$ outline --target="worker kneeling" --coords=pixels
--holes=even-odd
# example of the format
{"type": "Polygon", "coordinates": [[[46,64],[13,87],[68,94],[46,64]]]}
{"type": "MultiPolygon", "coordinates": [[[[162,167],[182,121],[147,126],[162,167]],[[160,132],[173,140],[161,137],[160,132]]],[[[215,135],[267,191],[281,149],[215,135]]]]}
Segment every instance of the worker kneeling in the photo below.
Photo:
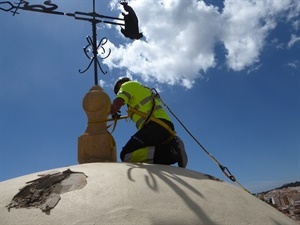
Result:
{"type": "Polygon", "coordinates": [[[173,123],[161,104],[158,98],[153,94],[152,90],[138,82],[132,81],[126,77],[122,77],[117,80],[114,87],[114,91],[117,96],[114,100],[111,106],[111,113],[113,118],[118,117],[118,112],[122,106],[126,104],[128,107],[128,113],[133,122],[135,123],[138,130],[130,139],[123,148],[121,152],[120,157],[123,162],[138,162],[171,165],[177,163],[179,167],[185,168],[188,160],[182,140],[176,135],[173,123]]]}

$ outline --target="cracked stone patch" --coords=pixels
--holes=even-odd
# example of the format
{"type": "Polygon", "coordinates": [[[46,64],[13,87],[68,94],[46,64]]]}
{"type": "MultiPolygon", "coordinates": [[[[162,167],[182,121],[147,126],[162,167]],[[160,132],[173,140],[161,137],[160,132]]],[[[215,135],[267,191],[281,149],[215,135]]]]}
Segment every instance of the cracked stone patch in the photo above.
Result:
{"type": "Polygon", "coordinates": [[[87,183],[87,177],[84,173],[80,172],[74,172],[68,169],[66,171],[49,174],[45,174],[40,176],[40,178],[27,182],[25,187],[21,188],[19,192],[15,195],[10,203],[6,206],[10,212],[10,208],[40,208],[44,213],[49,214],[51,210],[57,205],[61,198],[60,195],[64,193],[76,190],[82,189],[87,183]]]}

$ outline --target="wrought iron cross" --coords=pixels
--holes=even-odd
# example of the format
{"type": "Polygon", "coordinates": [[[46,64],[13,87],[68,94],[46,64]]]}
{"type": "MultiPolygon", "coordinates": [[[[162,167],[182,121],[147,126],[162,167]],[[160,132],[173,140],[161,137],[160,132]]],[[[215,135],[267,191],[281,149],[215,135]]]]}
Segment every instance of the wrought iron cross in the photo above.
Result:
{"type": "Polygon", "coordinates": [[[27,1],[21,0],[17,3],[13,3],[9,1],[1,1],[0,6],[3,6],[7,8],[0,7],[0,10],[13,13],[13,16],[19,14],[18,10],[23,10],[49,14],[67,16],[75,18],[76,20],[80,20],[90,22],[92,25],[92,37],[88,36],[86,38],[88,43],[83,49],[86,56],[90,61],[89,65],[83,71],[79,70],[80,73],[84,73],[90,68],[93,63],[94,67],[94,81],[95,85],[98,85],[98,67],[104,75],[108,72],[103,70],[100,64],[99,59],[105,59],[110,56],[111,50],[107,52],[103,46],[107,43],[108,39],[106,37],[102,38],[100,42],[97,43],[97,23],[105,23],[114,25],[118,25],[122,26],[121,31],[125,37],[132,39],[139,39],[143,36],[142,33],[139,33],[138,23],[138,19],[133,9],[128,5],[127,1],[121,1],[118,3],[122,4],[124,9],[128,14],[123,13],[124,19],[120,18],[102,15],[97,13],[96,10],[95,0],[93,0],[93,11],[89,13],[77,11],[73,13],[68,13],[57,11],[58,6],[50,1],[45,1],[43,5],[41,4],[31,4],[27,1]],[[101,54],[105,56],[99,58],[99,50],[101,50],[101,54]],[[88,55],[90,47],[92,50],[92,55],[88,55]],[[116,21],[122,21],[120,22],[114,22],[116,21]]]}

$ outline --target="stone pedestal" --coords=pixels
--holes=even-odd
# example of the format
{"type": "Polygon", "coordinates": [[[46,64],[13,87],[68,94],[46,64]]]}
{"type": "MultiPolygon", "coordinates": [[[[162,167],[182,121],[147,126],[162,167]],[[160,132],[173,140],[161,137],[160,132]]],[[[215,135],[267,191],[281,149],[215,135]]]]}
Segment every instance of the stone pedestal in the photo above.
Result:
{"type": "Polygon", "coordinates": [[[110,111],[111,102],[109,97],[99,85],[95,85],[88,92],[83,99],[82,105],[88,119],[88,124],[85,133],[81,135],[78,139],[78,161],[81,165],[82,163],[99,162],[117,162],[116,147],[115,142],[113,137],[107,129],[107,123],[106,121],[109,115],[110,111]]]}

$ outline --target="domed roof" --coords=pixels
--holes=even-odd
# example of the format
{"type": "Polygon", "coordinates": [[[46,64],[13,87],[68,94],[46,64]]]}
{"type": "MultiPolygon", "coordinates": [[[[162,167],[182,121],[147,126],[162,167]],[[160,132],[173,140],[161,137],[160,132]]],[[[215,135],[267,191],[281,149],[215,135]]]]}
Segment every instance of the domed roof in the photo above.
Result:
{"type": "MultiPolygon", "coordinates": [[[[22,224],[38,225],[57,224],[88,225],[101,224],[174,224],[240,225],[255,225],[259,224],[270,225],[284,224],[289,225],[296,225],[296,223],[275,209],[243,190],[237,187],[208,175],[186,169],[169,166],[144,164],[116,163],[90,163],[55,169],[56,172],[66,172],[64,173],[55,173],[51,171],[45,171],[5,181],[0,183],[1,199],[1,224],[11,225],[22,224]],[[60,196],[60,200],[53,204],[53,208],[45,213],[39,208],[17,208],[12,202],[13,198],[28,181],[39,181],[39,175],[44,173],[44,178],[48,174],[60,174],[71,173],[75,175],[80,174],[86,176],[66,176],[60,184],[56,183],[52,192],[60,196]]],[[[43,187],[44,183],[40,183],[39,187],[43,187]]]]}

